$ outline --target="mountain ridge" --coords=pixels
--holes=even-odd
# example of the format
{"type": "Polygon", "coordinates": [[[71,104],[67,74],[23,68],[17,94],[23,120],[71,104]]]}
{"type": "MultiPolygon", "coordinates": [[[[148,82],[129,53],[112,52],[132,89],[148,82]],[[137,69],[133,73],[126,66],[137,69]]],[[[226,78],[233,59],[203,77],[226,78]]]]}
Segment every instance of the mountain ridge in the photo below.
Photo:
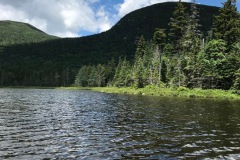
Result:
{"type": "MultiPolygon", "coordinates": [[[[2,78],[0,85],[54,85],[56,84],[50,80],[54,79],[55,73],[60,76],[61,82],[57,83],[56,85],[71,85],[77,72],[82,65],[89,64],[97,64],[101,63],[103,64],[112,59],[116,60],[120,57],[127,57],[129,60],[134,58],[136,42],[142,34],[147,40],[151,40],[155,28],[164,28],[168,30],[168,23],[177,4],[176,2],[168,2],[163,3],[157,4],[133,11],[122,18],[109,30],[98,34],[77,38],[61,38],[49,39],[39,42],[19,43],[12,45],[7,45],[3,47],[0,56],[0,73],[6,77],[6,72],[9,72],[10,78],[2,78]],[[66,72],[68,72],[68,83],[64,82],[66,78],[66,72]],[[41,79],[32,83],[33,79],[41,79]],[[7,83],[5,79],[9,79],[7,83]]],[[[201,30],[206,35],[211,28],[213,19],[213,15],[218,14],[219,8],[203,5],[197,5],[200,13],[200,24],[202,25],[201,30]]],[[[182,3],[187,7],[189,12],[190,7],[190,3],[182,3]]]]}

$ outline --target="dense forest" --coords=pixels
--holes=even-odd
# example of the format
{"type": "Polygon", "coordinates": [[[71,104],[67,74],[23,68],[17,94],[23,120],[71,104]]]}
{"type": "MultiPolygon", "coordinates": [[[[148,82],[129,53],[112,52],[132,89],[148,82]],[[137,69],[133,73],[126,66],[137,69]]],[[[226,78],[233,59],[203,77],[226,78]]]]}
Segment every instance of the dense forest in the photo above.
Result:
{"type": "MultiPolygon", "coordinates": [[[[134,11],[125,16],[115,25],[109,30],[99,34],[77,38],[61,38],[50,36],[30,25],[8,21],[0,22],[0,86],[69,86],[73,84],[80,67],[84,65],[93,67],[101,64],[101,66],[106,66],[110,65],[112,67],[103,72],[109,72],[104,81],[100,86],[104,86],[111,83],[115,73],[115,69],[118,65],[119,57],[122,57],[122,61],[125,57],[132,66],[135,56],[135,52],[137,43],[143,34],[146,44],[153,43],[152,38],[155,28],[160,28],[165,29],[165,34],[168,35],[170,18],[172,17],[172,13],[178,5],[176,2],[168,2],[157,4],[134,11]],[[113,63],[115,65],[112,70],[113,63]]],[[[205,37],[212,26],[213,16],[219,14],[219,9],[220,8],[202,5],[196,5],[199,12],[199,29],[201,33],[205,37]]],[[[185,10],[187,14],[190,14],[191,3],[182,3],[186,9],[185,10]]]]}
{"type": "Polygon", "coordinates": [[[108,63],[95,65],[85,65],[81,67],[76,77],[75,82],[76,86],[125,86],[130,86],[138,88],[142,88],[148,85],[156,85],[165,87],[182,86],[190,88],[217,89],[233,89],[240,90],[240,15],[237,10],[236,5],[236,0],[227,0],[219,10],[219,14],[215,15],[213,21],[211,28],[207,34],[202,32],[200,23],[201,13],[194,0],[189,9],[180,1],[178,2],[166,28],[156,28],[152,36],[151,40],[147,40],[143,35],[138,40],[134,60],[129,60],[125,57],[119,58],[119,61],[110,60],[108,63]]]}

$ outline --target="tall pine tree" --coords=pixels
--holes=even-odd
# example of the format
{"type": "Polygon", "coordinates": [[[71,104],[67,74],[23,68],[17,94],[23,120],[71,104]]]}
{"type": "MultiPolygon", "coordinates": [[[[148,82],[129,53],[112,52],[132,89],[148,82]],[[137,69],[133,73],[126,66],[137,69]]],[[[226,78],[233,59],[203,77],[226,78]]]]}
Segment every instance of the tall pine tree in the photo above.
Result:
{"type": "Polygon", "coordinates": [[[179,1],[176,7],[174,12],[173,13],[172,18],[170,20],[169,24],[168,24],[170,29],[169,32],[169,40],[173,45],[175,49],[175,50],[179,51],[180,47],[179,42],[180,40],[183,36],[185,28],[187,24],[187,18],[186,9],[182,3],[181,0],[179,0],[179,1]]]}
{"type": "Polygon", "coordinates": [[[181,42],[180,42],[185,52],[195,53],[198,52],[199,48],[200,37],[201,33],[199,29],[201,25],[200,24],[199,13],[195,0],[192,0],[190,11],[190,15],[187,17],[187,21],[188,23],[186,27],[185,31],[181,40],[181,42]]]}
{"type": "Polygon", "coordinates": [[[219,12],[220,12],[218,16],[215,16],[214,22],[213,25],[213,38],[216,39],[221,39],[225,40],[229,51],[234,43],[236,43],[240,38],[240,18],[239,14],[237,10],[236,4],[236,0],[228,0],[224,3],[223,4],[223,8],[221,8],[219,12]]]}
{"type": "Polygon", "coordinates": [[[155,33],[154,34],[153,39],[156,45],[157,46],[156,51],[160,53],[158,53],[159,57],[159,81],[161,80],[161,74],[162,66],[162,62],[163,50],[165,45],[166,37],[165,30],[163,29],[156,29],[155,33]]]}

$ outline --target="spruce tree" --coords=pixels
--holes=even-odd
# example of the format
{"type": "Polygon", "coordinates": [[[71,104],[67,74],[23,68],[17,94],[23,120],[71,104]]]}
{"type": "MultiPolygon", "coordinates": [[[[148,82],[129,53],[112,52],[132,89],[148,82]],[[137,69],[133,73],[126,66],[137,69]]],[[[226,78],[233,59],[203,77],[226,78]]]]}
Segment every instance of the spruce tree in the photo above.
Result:
{"type": "Polygon", "coordinates": [[[106,77],[106,69],[104,65],[99,64],[95,67],[97,72],[97,77],[96,82],[98,83],[96,83],[98,87],[102,87],[106,85],[105,83],[106,77]]]}
{"type": "Polygon", "coordinates": [[[84,65],[84,66],[81,67],[75,79],[75,86],[87,87],[88,86],[89,72],[89,66],[84,65]]]}
{"type": "Polygon", "coordinates": [[[139,57],[143,57],[144,53],[145,53],[146,43],[144,36],[141,36],[137,43],[136,53],[135,54],[135,58],[139,57]]]}
{"type": "Polygon", "coordinates": [[[179,43],[179,42],[182,37],[184,33],[185,28],[187,24],[187,18],[186,20],[187,15],[186,13],[186,9],[182,3],[181,0],[179,0],[179,1],[176,7],[174,12],[173,13],[172,18],[170,20],[169,24],[168,24],[170,29],[169,32],[169,40],[173,45],[175,50],[179,51],[180,48],[179,43]]]}
{"type": "Polygon", "coordinates": [[[213,25],[213,38],[216,39],[221,39],[225,40],[229,51],[234,43],[236,43],[240,38],[240,18],[239,14],[237,10],[236,4],[236,0],[228,0],[224,3],[223,4],[223,8],[221,8],[219,12],[220,12],[219,15],[215,16],[214,22],[213,25]]]}
{"type": "Polygon", "coordinates": [[[113,81],[114,85],[118,87],[123,86],[127,86],[132,77],[131,76],[131,67],[129,63],[126,59],[125,57],[122,61],[121,57],[119,60],[118,66],[117,66],[113,81]]]}
{"type": "Polygon", "coordinates": [[[199,17],[200,19],[199,11],[197,7],[196,2],[195,0],[192,0],[191,7],[190,12],[191,10],[191,13],[189,23],[190,33],[191,31],[194,35],[198,36],[202,33],[200,33],[200,29],[199,29],[201,25],[200,26],[200,21],[199,17]]]}
{"type": "Polygon", "coordinates": [[[159,70],[159,82],[161,79],[161,74],[162,66],[162,62],[163,50],[165,45],[166,37],[165,30],[163,29],[156,29],[155,33],[154,34],[153,39],[156,45],[157,46],[156,51],[160,53],[158,53],[159,55],[159,68],[158,66],[159,70]]]}
{"type": "Polygon", "coordinates": [[[133,78],[132,76],[134,83],[134,87],[138,88],[142,88],[143,86],[143,58],[145,54],[146,50],[145,52],[146,46],[146,42],[144,36],[141,36],[139,40],[138,41],[136,50],[135,54],[135,58],[133,68],[133,78]]]}
{"type": "Polygon", "coordinates": [[[151,41],[146,44],[145,53],[143,57],[143,70],[144,68],[143,74],[144,86],[149,85],[147,84],[151,84],[153,83],[152,80],[153,80],[152,77],[152,67],[153,55],[154,57],[153,53],[154,53],[156,49],[156,44],[151,41]]]}
{"type": "Polygon", "coordinates": [[[199,46],[199,42],[200,36],[201,34],[199,29],[201,25],[200,26],[199,13],[195,0],[193,0],[191,4],[190,13],[189,17],[188,15],[187,18],[187,25],[180,43],[181,43],[182,46],[185,52],[189,52],[194,53],[198,52],[200,44],[199,46]]]}
{"type": "Polygon", "coordinates": [[[160,69],[161,71],[160,64],[160,56],[161,56],[159,51],[157,47],[154,52],[153,53],[153,54],[150,67],[151,77],[151,82],[152,84],[156,84],[160,81],[161,77],[161,74],[160,69]]]}
{"type": "Polygon", "coordinates": [[[196,67],[197,59],[197,54],[199,51],[201,47],[201,42],[200,37],[201,39],[201,33],[199,29],[200,27],[199,13],[195,0],[192,0],[190,11],[190,15],[188,15],[188,23],[186,27],[185,32],[180,42],[181,45],[183,49],[183,52],[186,54],[185,59],[186,65],[183,70],[187,83],[190,83],[192,79],[196,78],[195,77],[195,75],[194,71],[196,67]]]}
{"type": "Polygon", "coordinates": [[[166,36],[165,29],[157,28],[156,29],[153,36],[154,43],[158,46],[159,50],[162,51],[166,43],[166,36]]]}
{"type": "Polygon", "coordinates": [[[116,67],[117,67],[115,63],[115,60],[113,59],[112,58],[110,62],[109,60],[107,64],[105,67],[106,71],[105,70],[106,74],[106,83],[109,87],[109,85],[114,85],[112,83],[115,73],[116,67]]]}
{"type": "Polygon", "coordinates": [[[144,87],[143,82],[144,82],[143,77],[143,70],[144,72],[143,64],[143,60],[140,56],[139,58],[135,59],[135,62],[133,66],[133,73],[134,87],[137,88],[142,88],[144,87]]]}

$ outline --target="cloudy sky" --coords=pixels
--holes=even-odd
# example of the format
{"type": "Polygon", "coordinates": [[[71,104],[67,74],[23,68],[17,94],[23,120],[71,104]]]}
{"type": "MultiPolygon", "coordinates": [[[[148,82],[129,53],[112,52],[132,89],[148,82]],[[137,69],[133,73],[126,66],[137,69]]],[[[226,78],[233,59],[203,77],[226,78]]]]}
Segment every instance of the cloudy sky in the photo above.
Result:
{"type": "MultiPolygon", "coordinates": [[[[76,37],[89,35],[102,32],[107,30],[111,28],[118,20],[128,13],[134,10],[147,6],[158,3],[169,1],[179,1],[177,0],[0,0],[0,20],[10,20],[29,23],[38,28],[49,34],[58,36],[63,37],[76,37]]],[[[196,0],[197,3],[208,5],[217,6],[222,6],[221,2],[222,3],[227,0],[196,0]]],[[[239,0],[238,0],[237,5],[240,9],[240,4],[239,0]]],[[[182,0],[188,2],[192,0],[182,0]]]]}

